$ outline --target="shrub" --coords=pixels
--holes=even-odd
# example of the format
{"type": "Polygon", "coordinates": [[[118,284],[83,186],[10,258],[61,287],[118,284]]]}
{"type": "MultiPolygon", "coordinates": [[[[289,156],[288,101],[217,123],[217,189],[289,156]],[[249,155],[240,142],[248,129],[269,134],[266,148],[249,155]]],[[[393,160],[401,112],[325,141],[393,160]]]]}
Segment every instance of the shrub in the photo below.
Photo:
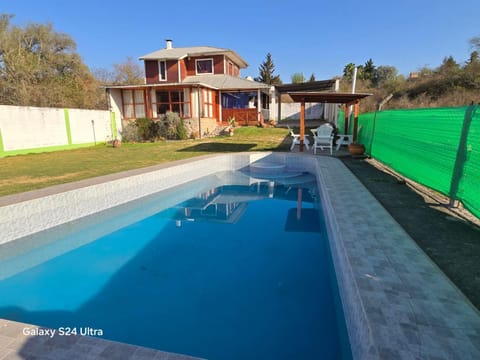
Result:
{"type": "Polygon", "coordinates": [[[154,141],[158,134],[158,124],[150,119],[146,118],[139,118],[135,120],[135,125],[137,128],[137,133],[140,139],[144,140],[145,141],[154,141]]]}
{"type": "Polygon", "coordinates": [[[171,112],[167,112],[161,120],[160,119],[159,134],[166,139],[180,139],[182,140],[187,138],[186,129],[178,113],[171,112]]]}
{"type": "Polygon", "coordinates": [[[183,121],[180,121],[177,125],[176,131],[177,139],[182,140],[188,139],[187,138],[187,132],[185,127],[183,121]]]}
{"type": "Polygon", "coordinates": [[[123,125],[122,134],[122,141],[125,142],[135,142],[140,141],[140,138],[138,134],[138,130],[135,122],[131,121],[124,121],[123,125]]]}

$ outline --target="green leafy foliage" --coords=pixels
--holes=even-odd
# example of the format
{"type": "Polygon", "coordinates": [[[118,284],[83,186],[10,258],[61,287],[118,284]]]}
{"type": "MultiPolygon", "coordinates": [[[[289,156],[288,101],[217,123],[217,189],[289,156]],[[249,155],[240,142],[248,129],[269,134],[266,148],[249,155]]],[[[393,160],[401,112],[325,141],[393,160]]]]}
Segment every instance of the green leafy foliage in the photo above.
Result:
{"type": "Polygon", "coordinates": [[[106,108],[106,97],[102,95],[97,82],[76,51],[76,45],[72,38],[66,34],[56,32],[51,24],[29,24],[24,27],[12,26],[10,22],[12,15],[0,14],[0,86],[2,90],[0,94],[0,103],[10,105],[91,108],[106,108]]]}
{"type": "Polygon", "coordinates": [[[293,73],[291,77],[291,82],[295,84],[304,83],[306,80],[303,74],[304,73],[293,73]]]}
{"type": "Polygon", "coordinates": [[[154,141],[157,136],[159,131],[159,127],[157,123],[148,118],[139,118],[135,120],[135,125],[137,129],[137,134],[140,139],[144,141],[154,141]]]}

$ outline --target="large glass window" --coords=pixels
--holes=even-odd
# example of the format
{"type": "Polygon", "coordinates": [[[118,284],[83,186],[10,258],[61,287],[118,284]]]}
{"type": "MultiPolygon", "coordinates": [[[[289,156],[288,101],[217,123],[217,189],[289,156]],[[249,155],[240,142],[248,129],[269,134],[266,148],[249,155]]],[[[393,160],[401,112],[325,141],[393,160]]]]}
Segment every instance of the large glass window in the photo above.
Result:
{"type": "Polygon", "coordinates": [[[167,72],[166,61],[159,61],[159,80],[162,81],[166,81],[167,79],[167,72]]]}
{"type": "Polygon", "coordinates": [[[190,93],[189,89],[186,89],[178,91],[157,91],[156,94],[157,111],[158,115],[162,115],[169,111],[178,113],[182,118],[190,117],[190,93]]]}
{"type": "Polygon", "coordinates": [[[204,59],[200,60],[196,60],[196,73],[199,74],[213,74],[213,59],[204,59]]]}
{"type": "Polygon", "coordinates": [[[213,98],[211,90],[203,89],[202,92],[203,106],[202,117],[206,117],[211,118],[213,117],[213,102],[212,98],[213,98]]]}
{"type": "Polygon", "coordinates": [[[153,89],[151,89],[150,92],[150,97],[152,104],[152,117],[154,118],[158,118],[157,110],[158,110],[157,106],[156,91],[153,89]]]}
{"type": "Polygon", "coordinates": [[[134,93],[134,98],[135,114],[135,118],[141,118],[145,117],[145,110],[144,91],[142,90],[135,90],[134,93]]]}
{"type": "Polygon", "coordinates": [[[143,90],[122,90],[123,108],[123,116],[125,119],[140,118],[145,117],[145,99],[143,90]]]}

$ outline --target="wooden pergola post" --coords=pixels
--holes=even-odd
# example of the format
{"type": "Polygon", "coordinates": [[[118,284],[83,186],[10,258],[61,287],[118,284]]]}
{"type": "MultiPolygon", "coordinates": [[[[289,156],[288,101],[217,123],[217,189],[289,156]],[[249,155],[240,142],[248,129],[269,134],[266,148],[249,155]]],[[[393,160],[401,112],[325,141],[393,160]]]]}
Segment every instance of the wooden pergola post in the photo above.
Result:
{"type": "Polygon", "coordinates": [[[344,119],[344,130],[343,134],[348,134],[349,122],[349,105],[347,104],[345,104],[344,119]]]}
{"type": "MultiPolygon", "coordinates": [[[[296,89],[293,84],[287,86],[283,85],[285,91],[291,98],[295,102],[301,104],[300,119],[300,152],[304,152],[305,122],[305,102],[314,103],[322,103],[345,104],[345,121],[344,134],[348,134],[349,122],[349,115],[353,111],[348,108],[353,105],[354,109],[354,124],[352,142],[355,143],[358,141],[358,127],[359,107],[360,99],[373,95],[366,93],[348,93],[330,92],[298,91],[301,90],[307,90],[305,89],[296,89]]],[[[296,86],[303,85],[305,84],[297,84],[296,86]]],[[[280,95],[282,91],[279,91],[280,95]]]]}
{"type": "Polygon", "coordinates": [[[353,137],[353,143],[357,143],[358,133],[358,125],[359,107],[359,100],[355,100],[354,105],[354,118],[353,137]]]}
{"type": "Polygon", "coordinates": [[[300,142],[299,151],[302,152],[304,151],[304,144],[305,124],[305,101],[303,97],[301,100],[300,123],[300,142]]]}

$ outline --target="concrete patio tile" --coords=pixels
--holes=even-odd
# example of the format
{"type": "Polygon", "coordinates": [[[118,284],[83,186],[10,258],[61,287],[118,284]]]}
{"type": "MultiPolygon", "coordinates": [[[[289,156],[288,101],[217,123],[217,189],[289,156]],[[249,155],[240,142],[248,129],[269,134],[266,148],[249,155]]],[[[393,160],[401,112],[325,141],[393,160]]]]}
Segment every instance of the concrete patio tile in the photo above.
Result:
{"type": "Polygon", "coordinates": [[[168,354],[167,352],[163,352],[152,349],[140,347],[136,349],[131,358],[131,360],[141,360],[160,359],[160,356],[164,356],[165,358],[169,355],[168,354]]]}
{"type": "Polygon", "coordinates": [[[135,352],[136,352],[137,348],[129,345],[128,344],[116,343],[111,343],[100,353],[100,357],[108,359],[120,358],[121,357],[128,358],[132,357],[135,352]]]}
{"type": "MultiPolygon", "coordinates": [[[[8,348],[8,346],[14,342],[15,340],[15,338],[11,336],[6,336],[0,335],[0,352],[1,354],[2,350],[8,348]]],[[[1,331],[0,333],[1,335],[1,331]]]]}

